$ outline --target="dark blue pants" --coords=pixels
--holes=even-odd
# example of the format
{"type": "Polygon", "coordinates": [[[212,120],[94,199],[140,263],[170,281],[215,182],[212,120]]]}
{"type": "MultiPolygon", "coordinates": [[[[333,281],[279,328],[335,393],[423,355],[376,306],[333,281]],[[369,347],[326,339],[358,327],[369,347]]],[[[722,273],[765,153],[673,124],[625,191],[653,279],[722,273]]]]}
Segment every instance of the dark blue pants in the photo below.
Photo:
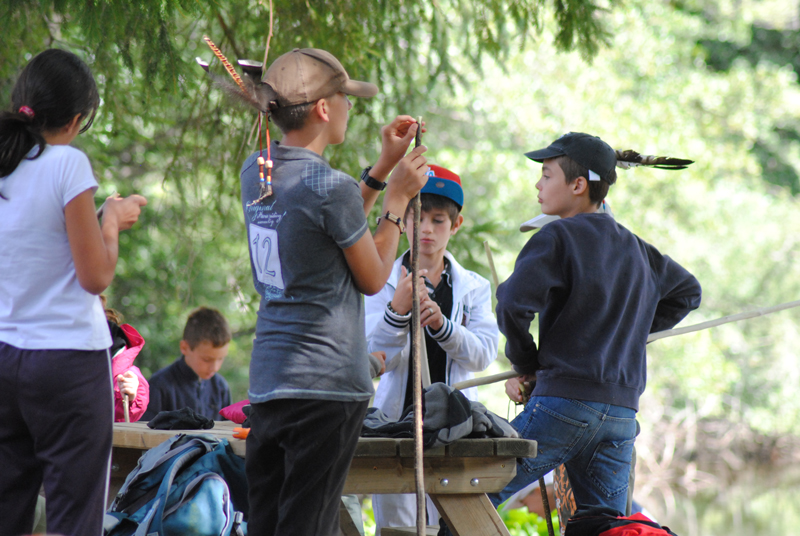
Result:
{"type": "Polygon", "coordinates": [[[0,342],[0,469],[0,536],[15,536],[32,532],[37,493],[44,482],[48,532],[72,536],[101,536],[109,475],[109,467],[113,430],[113,405],[110,360],[108,351],[44,350],[25,350],[0,342]]]}
{"type": "Polygon", "coordinates": [[[281,399],[252,405],[250,418],[251,430],[247,438],[246,467],[249,491],[250,514],[248,521],[248,534],[261,536],[334,536],[339,534],[339,506],[344,485],[363,424],[368,402],[340,402],[324,400],[281,399]]]}

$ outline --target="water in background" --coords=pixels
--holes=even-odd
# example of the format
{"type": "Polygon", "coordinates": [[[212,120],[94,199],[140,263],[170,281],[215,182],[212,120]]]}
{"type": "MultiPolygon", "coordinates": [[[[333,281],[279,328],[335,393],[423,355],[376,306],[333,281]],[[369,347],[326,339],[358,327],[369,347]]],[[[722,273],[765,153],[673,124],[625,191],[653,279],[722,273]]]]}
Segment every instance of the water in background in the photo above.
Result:
{"type": "Polygon", "coordinates": [[[721,489],[690,498],[675,493],[672,505],[648,506],[661,524],[669,526],[678,536],[800,536],[800,466],[777,468],[772,467],[760,468],[750,468],[737,472],[735,480],[721,489]]]}

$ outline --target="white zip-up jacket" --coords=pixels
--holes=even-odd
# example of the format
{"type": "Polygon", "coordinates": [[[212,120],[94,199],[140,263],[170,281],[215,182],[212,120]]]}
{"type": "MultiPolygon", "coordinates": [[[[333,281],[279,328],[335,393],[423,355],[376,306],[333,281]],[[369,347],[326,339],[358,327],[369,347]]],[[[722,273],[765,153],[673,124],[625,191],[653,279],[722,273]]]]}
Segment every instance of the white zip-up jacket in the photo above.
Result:
{"type": "MultiPolygon", "coordinates": [[[[472,373],[484,370],[496,359],[499,341],[499,333],[496,320],[491,307],[491,289],[488,280],[461,267],[448,251],[444,254],[450,262],[453,291],[453,308],[452,313],[438,332],[427,331],[447,353],[446,368],[446,384],[451,385],[472,378],[472,373]]],[[[381,409],[388,418],[398,420],[402,413],[409,372],[410,338],[407,316],[399,316],[388,310],[387,305],[392,299],[400,276],[403,254],[396,260],[387,283],[377,295],[366,297],[366,329],[369,352],[386,351],[386,372],[380,379],[373,405],[381,409]]],[[[464,394],[471,400],[477,400],[477,388],[465,389],[464,394]]]]}

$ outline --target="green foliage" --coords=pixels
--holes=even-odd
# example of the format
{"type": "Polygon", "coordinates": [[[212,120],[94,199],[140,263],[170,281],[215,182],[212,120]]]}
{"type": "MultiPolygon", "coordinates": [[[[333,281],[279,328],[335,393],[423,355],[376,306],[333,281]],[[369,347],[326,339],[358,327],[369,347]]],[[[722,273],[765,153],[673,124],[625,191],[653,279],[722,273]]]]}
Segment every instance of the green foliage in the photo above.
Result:
{"type": "MultiPolygon", "coordinates": [[[[488,239],[501,282],[511,272],[516,255],[529,235],[518,233],[518,224],[537,214],[535,182],[540,168],[521,155],[571,130],[596,133],[618,148],[696,159],[696,163],[683,173],[642,169],[621,173],[608,198],[618,220],[695,273],[705,289],[702,307],[684,321],[684,325],[800,298],[800,210],[800,100],[796,29],[789,28],[785,1],[674,0],[669,2],[630,1],[623,5],[561,0],[410,2],[281,1],[275,2],[275,29],[270,58],[298,46],[325,47],[341,58],[353,77],[378,82],[383,93],[375,99],[355,99],[346,143],[326,151],[331,163],[355,176],[379,155],[378,126],[399,112],[426,117],[428,158],[461,174],[465,190],[465,224],[449,248],[464,265],[490,278],[482,242],[488,239]]],[[[111,301],[148,340],[139,363],[147,375],[177,356],[177,342],[189,309],[204,303],[222,309],[237,332],[224,371],[238,398],[245,396],[256,298],[252,285],[239,200],[238,168],[255,143],[249,136],[254,114],[233,106],[192,61],[194,57],[212,58],[201,37],[207,33],[231,57],[262,58],[269,14],[266,0],[215,2],[155,1],[10,0],[0,5],[0,102],[6,102],[20,66],[41,49],[52,45],[76,51],[91,64],[104,100],[94,127],[77,142],[89,155],[102,186],[98,195],[142,193],[151,201],[136,228],[122,235],[118,276],[109,292],[111,301]]],[[[642,401],[642,472],[661,470],[686,490],[700,486],[704,477],[688,460],[670,459],[665,423],[674,420],[685,430],[699,418],[719,419],[772,434],[800,434],[800,400],[796,395],[800,313],[795,310],[650,344],[648,388],[642,401]]],[[[510,411],[501,386],[482,387],[481,398],[501,416],[510,411]]],[[[703,449],[704,438],[688,434],[686,449],[703,449]]],[[[500,359],[487,373],[508,367],[500,359]]],[[[712,480],[715,492],[726,485],[712,480]]]]}
{"type": "MultiPolygon", "coordinates": [[[[571,130],[596,133],[618,148],[696,159],[696,163],[683,172],[640,169],[622,172],[608,196],[617,220],[694,272],[703,286],[703,304],[681,324],[689,325],[742,311],[800,299],[800,255],[798,198],[790,185],[773,182],[755,150],[759,140],[775,140],[775,129],[796,129],[800,120],[800,90],[793,67],[764,58],[757,62],[737,61],[724,71],[708,67],[700,41],[722,37],[746,45],[749,33],[739,28],[741,13],[728,13],[724,21],[709,20],[703,11],[673,10],[663,3],[633,2],[612,15],[610,28],[615,37],[614,46],[587,65],[576,53],[559,55],[546,45],[525,51],[506,65],[506,72],[485,65],[483,74],[469,78],[475,87],[490,79],[492,92],[455,92],[441,125],[447,125],[438,158],[444,166],[461,171],[467,194],[464,212],[471,222],[497,222],[491,240],[501,281],[512,271],[514,258],[529,235],[517,232],[516,225],[537,214],[534,184],[540,168],[521,155],[571,130]]],[[[770,435],[779,446],[792,440],[784,436],[800,434],[800,404],[794,392],[800,379],[796,358],[800,337],[800,311],[795,309],[690,335],[656,341],[648,346],[648,384],[638,417],[643,430],[636,444],[640,457],[636,496],[679,534],[745,534],[754,532],[708,529],[711,516],[726,516],[724,468],[736,473],[750,454],[747,431],[754,429],[770,435]],[[706,514],[699,529],[692,526],[703,512],[674,513],[675,490],[690,494],[707,492],[718,498],[715,512],[706,514]],[[700,421],[725,422],[725,441],[704,435],[700,421]],[[699,463],[712,458],[722,470],[716,474],[699,463]]],[[[501,386],[481,387],[480,397],[495,413],[513,416],[501,386]]],[[[790,136],[779,140],[781,158],[792,174],[800,173],[800,143],[790,136]]],[[[462,254],[467,249],[479,255],[479,245],[459,234],[451,244],[462,254]]],[[[773,510],[771,527],[776,534],[791,519],[773,510]]],[[[779,461],[787,452],[776,446],[770,454],[779,461]]],[[[496,364],[488,373],[498,372],[504,365],[496,364]]]]}
{"type": "Polygon", "coordinates": [[[367,535],[375,533],[376,525],[374,519],[374,511],[372,505],[372,496],[366,496],[362,501],[362,518],[364,525],[364,530],[367,535]]]}
{"type": "MultiPolygon", "coordinates": [[[[705,17],[658,3],[636,2],[613,14],[610,27],[616,37],[614,46],[587,65],[576,53],[560,55],[545,45],[523,52],[507,64],[508,74],[489,66],[469,81],[492,80],[492,93],[454,92],[451,112],[432,130],[447,129],[436,146],[439,163],[461,172],[467,191],[464,213],[469,223],[496,222],[490,238],[501,282],[511,272],[515,256],[528,236],[515,231],[518,224],[537,214],[535,182],[540,167],[521,156],[526,151],[543,146],[568,130],[596,133],[618,148],[697,159],[688,170],[677,172],[642,169],[622,171],[608,198],[618,220],[695,273],[704,288],[703,305],[682,323],[688,325],[734,313],[800,298],[800,277],[797,200],[789,188],[779,188],[763,180],[761,165],[750,149],[778,125],[800,125],[800,93],[793,70],[765,61],[753,65],[740,61],[725,73],[707,68],[696,42],[718,31],[705,17]]],[[[800,432],[800,403],[788,392],[800,377],[792,363],[800,312],[792,311],[649,344],[648,404],[702,407],[705,415],[723,416],[772,433],[800,432]]],[[[800,169],[800,142],[787,140],[781,155],[796,174],[800,169]]],[[[481,258],[480,244],[460,234],[451,243],[460,254],[481,258]]],[[[497,396],[491,408],[505,416],[508,407],[500,388],[492,387],[481,393],[497,396]]]]}
{"type": "MultiPolygon", "coordinates": [[[[767,62],[780,66],[790,66],[796,77],[800,72],[800,56],[797,52],[800,47],[800,30],[788,29],[766,28],[753,23],[750,27],[750,39],[746,44],[730,40],[702,39],[697,42],[706,52],[706,62],[711,69],[722,72],[729,72],[737,62],[745,61],[755,67],[761,62],[767,62]]],[[[788,188],[794,196],[800,193],[800,175],[784,153],[787,149],[800,140],[800,129],[795,122],[778,123],[754,142],[751,151],[761,167],[761,172],[764,179],[775,185],[788,188]]]]}
{"type": "MultiPolygon", "coordinates": [[[[548,536],[547,520],[534,513],[528,511],[526,507],[521,509],[503,510],[499,511],[501,518],[513,536],[548,536]]],[[[555,534],[559,534],[559,522],[557,512],[553,511],[551,520],[555,534]]]]}
{"type": "MultiPolygon", "coordinates": [[[[425,115],[429,159],[461,173],[466,189],[465,224],[450,249],[468,267],[490,278],[482,242],[489,241],[501,281],[508,275],[525,238],[515,226],[535,214],[535,166],[520,153],[545,144],[567,130],[591,131],[624,148],[696,158],[699,162],[683,173],[641,170],[624,173],[609,197],[618,219],[696,272],[705,288],[704,305],[687,324],[799,296],[794,182],[800,168],[796,74],[771,37],[762,38],[752,17],[739,21],[735,9],[724,3],[680,6],[635,2],[608,13],[593,4],[558,3],[550,13],[535,2],[517,2],[508,7],[489,1],[482,3],[276,3],[271,58],[295,46],[324,46],[343,58],[353,77],[381,81],[382,97],[356,100],[346,143],[327,150],[332,164],[355,175],[378,156],[378,125],[400,110],[425,115]],[[615,36],[614,47],[585,62],[588,45],[566,55],[555,44],[568,29],[561,13],[577,13],[570,25],[602,11],[603,31],[615,36]],[[748,61],[718,62],[713,43],[748,51],[748,61]],[[773,155],[777,168],[770,174],[767,162],[773,155]]],[[[212,57],[200,38],[207,33],[232,57],[262,58],[268,9],[264,2],[199,3],[195,2],[12,2],[0,7],[4,61],[0,63],[0,95],[5,100],[22,63],[47,45],[74,49],[92,64],[104,101],[95,126],[77,142],[90,156],[101,183],[101,194],[142,192],[150,201],[138,227],[122,236],[119,271],[109,297],[149,341],[139,362],[146,372],[154,371],[177,356],[177,341],[189,309],[204,303],[224,310],[237,333],[224,371],[244,397],[256,296],[252,290],[236,179],[240,163],[253,148],[251,112],[235,107],[192,62],[193,56],[212,57]]],[[[789,398],[797,313],[785,312],[781,316],[651,345],[650,390],[681,408],[703,397],[705,408],[767,428],[798,429],[800,403],[779,404],[789,398]]],[[[604,36],[597,27],[580,32],[584,39],[604,36]]],[[[496,410],[505,415],[506,403],[499,394],[496,410]]]]}
{"type": "MultiPolygon", "coordinates": [[[[239,200],[238,171],[242,161],[257,145],[250,134],[254,115],[231,102],[196,65],[193,57],[213,58],[201,37],[207,33],[230,58],[263,59],[270,12],[267,1],[197,2],[184,0],[98,1],[66,0],[16,0],[0,5],[0,101],[6,102],[19,69],[35,54],[48,46],[73,50],[91,65],[101,91],[102,109],[92,129],[75,143],[88,154],[101,184],[99,195],[142,193],[150,200],[136,228],[122,235],[117,276],[109,291],[110,303],[141,331],[148,343],[137,363],[148,375],[178,356],[177,343],[189,310],[201,304],[221,308],[237,333],[223,371],[233,385],[235,398],[246,396],[248,362],[257,300],[252,284],[239,200]]],[[[379,152],[379,126],[399,111],[426,110],[433,89],[456,84],[463,73],[487,58],[504,60],[544,27],[548,4],[540,0],[423,2],[279,1],[274,2],[274,35],[271,41],[270,59],[296,47],[323,47],[342,59],[353,78],[378,81],[383,94],[376,99],[356,99],[347,142],[326,152],[331,164],[357,177],[361,168],[374,162],[379,152]]],[[[605,38],[601,14],[591,2],[576,1],[559,7],[558,25],[565,25],[561,46],[591,54],[605,38]]],[[[468,231],[478,239],[492,230],[489,222],[468,231]]],[[[211,68],[222,73],[216,59],[211,68]]]]}

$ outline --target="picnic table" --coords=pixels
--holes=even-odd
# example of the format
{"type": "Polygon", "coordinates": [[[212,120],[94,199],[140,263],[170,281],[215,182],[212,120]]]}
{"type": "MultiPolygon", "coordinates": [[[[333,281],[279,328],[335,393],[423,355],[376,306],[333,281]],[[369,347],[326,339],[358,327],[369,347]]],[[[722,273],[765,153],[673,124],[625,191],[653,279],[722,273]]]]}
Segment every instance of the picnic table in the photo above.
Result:
{"type": "MultiPolygon", "coordinates": [[[[446,446],[427,449],[424,453],[424,465],[425,489],[455,536],[509,536],[508,531],[485,493],[500,491],[516,475],[516,458],[536,457],[537,445],[535,441],[520,439],[501,438],[497,439],[463,439],[446,446]]],[[[344,494],[413,493],[415,489],[414,472],[414,441],[409,439],[360,438],[345,485],[344,494]]],[[[108,498],[114,497],[130,471],[134,469],[142,453],[179,433],[194,434],[207,434],[228,440],[235,454],[245,457],[245,441],[232,436],[235,424],[230,422],[217,422],[212,430],[152,430],[143,422],[130,423],[114,423],[111,484],[108,498]]],[[[352,519],[342,515],[342,532],[346,535],[353,534],[352,519]]]]}

